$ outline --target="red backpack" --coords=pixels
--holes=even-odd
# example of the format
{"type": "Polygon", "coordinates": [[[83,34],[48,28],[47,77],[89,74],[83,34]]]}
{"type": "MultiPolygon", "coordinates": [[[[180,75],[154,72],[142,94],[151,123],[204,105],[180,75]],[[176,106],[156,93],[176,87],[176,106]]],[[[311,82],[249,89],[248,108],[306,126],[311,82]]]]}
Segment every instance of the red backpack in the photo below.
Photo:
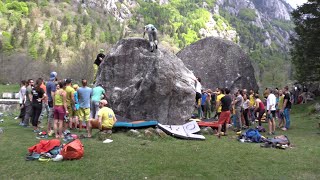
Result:
{"type": "Polygon", "coordinates": [[[61,152],[61,155],[64,157],[62,158],[68,160],[75,159],[79,159],[83,157],[84,153],[84,149],[82,144],[80,140],[78,139],[75,140],[69,143],[64,146],[61,152]]]}

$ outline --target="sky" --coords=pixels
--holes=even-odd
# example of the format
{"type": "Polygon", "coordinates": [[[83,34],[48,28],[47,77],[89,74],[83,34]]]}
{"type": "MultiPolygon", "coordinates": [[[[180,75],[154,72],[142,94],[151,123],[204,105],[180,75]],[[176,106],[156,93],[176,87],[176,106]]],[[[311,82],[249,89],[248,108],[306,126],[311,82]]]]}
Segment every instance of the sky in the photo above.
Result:
{"type": "Polygon", "coordinates": [[[298,7],[297,6],[297,5],[301,5],[306,2],[308,1],[306,0],[285,0],[294,8],[298,7]]]}

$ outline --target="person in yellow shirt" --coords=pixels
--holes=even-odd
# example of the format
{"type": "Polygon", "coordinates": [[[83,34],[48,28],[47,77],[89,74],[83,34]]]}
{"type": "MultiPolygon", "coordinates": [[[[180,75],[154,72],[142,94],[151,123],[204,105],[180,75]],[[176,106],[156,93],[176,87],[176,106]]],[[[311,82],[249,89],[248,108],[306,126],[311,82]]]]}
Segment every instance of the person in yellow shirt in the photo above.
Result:
{"type": "Polygon", "coordinates": [[[255,106],[256,108],[255,101],[254,92],[255,91],[251,90],[249,92],[249,102],[250,118],[251,122],[254,123],[255,121],[256,116],[255,113],[255,106]]]}
{"type": "Polygon", "coordinates": [[[219,88],[217,88],[217,92],[216,95],[217,93],[216,104],[216,115],[214,116],[218,116],[218,119],[221,112],[222,109],[221,102],[222,97],[226,96],[224,94],[224,93],[223,89],[219,88]]]}
{"type": "Polygon", "coordinates": [[[99,106],[100,110],[98,112],[98,119],[90,119],[88,125],[89,125],[88,130],[88,136],[86,137],[90,138],[92,135],[92,129],[99,129],[104,132],[106,133],[110,133],[110,135],[112,131],[111,131],[114,124],[117,120],[113,111],[113,110],[107,107],[106,107],[108,103],[107,100],[102,100],[99,102],[99,106]]]}
{"type": "Polygon", "coordinates": [[[73,122],[73,121],[75,118],[75,114],[74,103],[75,105],[74,94],[75,90],[74,89],[72,86],[72,79],[68,78],[65,82],[66,82],[66,86],[65,89],[66,93],[66,97],[67,109],[69,113],[69,121],[67,122],[65,122],[64,126],[65,130],[69,128],[71,129],[73,127],[69,126],[72,124],[69,122],[73,122]]]}

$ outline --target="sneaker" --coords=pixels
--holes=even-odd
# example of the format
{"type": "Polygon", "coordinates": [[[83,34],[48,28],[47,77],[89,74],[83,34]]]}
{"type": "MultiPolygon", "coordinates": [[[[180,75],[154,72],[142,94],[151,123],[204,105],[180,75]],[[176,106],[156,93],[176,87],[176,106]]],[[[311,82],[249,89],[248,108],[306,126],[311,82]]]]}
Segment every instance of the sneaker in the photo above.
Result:
{"type": "Polygon", "coordinates": [[[282,131],[287,131],[287,129],[285,127],[280,129],[284,130],[282,131]]]}
{"type": "Polygon", "coordinates": [[[275,132],[272,132],[272,135],[275,135],[275,132]]]}
{"type": "Polygon", "coordinates": [[[50,137],[54,134],[54,131],[52,129],[48,134],[49,138],[50,137]]]}
{"type": "Polygon", "coordinates": [[[20,117],[16,117],[14,118],[15,120],[19,118],[20,117]]]}
{"type": "Polygon", "coordinates": [[[109,139],[107,139],[102,142],[104,143],[110,143],[114,141],[110,139],[109,139]]]}
{"type": "Polygon", "coordinates": [[[32,131],[35,133],[37,133],[41,132],[37,129],[32,131]]]}

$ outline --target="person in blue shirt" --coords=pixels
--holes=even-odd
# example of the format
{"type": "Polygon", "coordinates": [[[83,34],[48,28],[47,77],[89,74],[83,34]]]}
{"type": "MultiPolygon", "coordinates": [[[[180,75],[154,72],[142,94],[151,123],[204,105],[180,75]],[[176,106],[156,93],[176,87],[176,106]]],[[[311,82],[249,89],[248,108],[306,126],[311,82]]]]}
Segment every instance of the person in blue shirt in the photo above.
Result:
{"type": "Polygon", "coordinates": [[[82,128],[82,123],[83,119],[86,123],[86,127],[88,128],[88,122],[90,115],[90,102],[92,94],[92,89],[89,87],[87,87],[87,80],[83,79],[82,82],[82,87],[81,87],[77,90],[79,102],[79,114],[78,112],[79,120],[79,125],[80,123],[79,129],[81,132],[82,128]]]}

